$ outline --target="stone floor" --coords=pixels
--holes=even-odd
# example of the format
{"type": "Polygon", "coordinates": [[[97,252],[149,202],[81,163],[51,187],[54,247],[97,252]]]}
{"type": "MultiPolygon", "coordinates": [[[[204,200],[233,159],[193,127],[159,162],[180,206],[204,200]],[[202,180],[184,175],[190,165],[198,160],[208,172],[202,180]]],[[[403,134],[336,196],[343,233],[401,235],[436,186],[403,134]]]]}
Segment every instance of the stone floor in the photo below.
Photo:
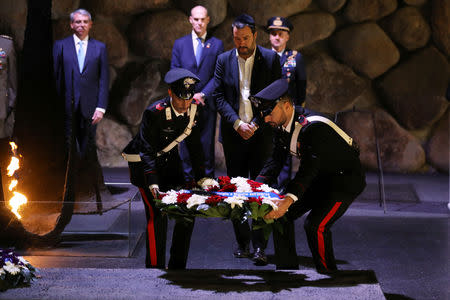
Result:
{"type": "MultiPolygon", "coordinates": [[[[230,222],[217,219],[197,219],[192,238],[187,270],[182,273],[143,269],[145,244],[140,236],[145,220],[143,206],[138,196],[131,202],[100,216],[75,216],[63,236],[63,242],[55,249],[34,249],[23,253],[32,264],[41,269],[42,277],[29,287],[9,290],[0,294],[0,299],[84,299],[141,299],[145,298],[170,299],[182,296],[189,298],[240,298],[285,299],[307,297],[311,299],[426,299],[450,299],[449,260],[449,178],[440,174],[412,175],[384,174],[385,185],[386,207],[380,206],[376,174],[369,173],[367,179],[368,187],[333,228],[334,247],[339,269],[345,270],[342,276],[334,278],[320,275],[315,272],[303,229],[304,216],[296,221],[296,244],[300,265],[300,271],[276,271],[273,262],[273,247],[271,239],[267,249],[269,264],[263,267],[255,266],[251,260],[233,258],[232,253],[236,243],[230,222]]],[[[137,190],[128,184],[127,169],[104,169],[105,179],[110,185],[117,198],[131,197],[137,190]]],[[[173,223],[169,222],[168,243],[169,248],[173,223]]]]}

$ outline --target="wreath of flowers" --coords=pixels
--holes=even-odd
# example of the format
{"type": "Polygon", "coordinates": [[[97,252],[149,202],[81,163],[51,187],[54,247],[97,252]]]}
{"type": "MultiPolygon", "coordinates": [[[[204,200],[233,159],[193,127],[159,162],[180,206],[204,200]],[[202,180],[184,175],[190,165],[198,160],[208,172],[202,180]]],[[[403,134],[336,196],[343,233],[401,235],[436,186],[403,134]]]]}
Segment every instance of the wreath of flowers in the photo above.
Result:
{"type": "Polygon", "coordinates": [[[0,248],[0,291],[3,291],[9,288],[15,287],[19,285],[25,285],[30,284],[36,277],[37,269],[32,266],[29,262],[22,257],[17,255],[13,250],[9,249],[4,250],[0,248]]]}
{"type": "Polygon", "coordinates": [[[274,201],[285,197],[280,195],[279,191],[264,184],[242,177],[237,177],[231,178],[227,176],[221,176],[216,180],[209,178],[202,179],[198,183],[201,189],[193,190],[171,190],[166,193],[162,193],[157,201],[158,207],[164,212],[173,217],[219,217],[227,219],[236,219],[244,220],[250,218],[259,221],[263,220],[267,223],[272,223],[272,220],[262,219],[266,214],[272,210],[279,209],[274,201]],[[223,196],[229,193],[230,196],[223,196]]]}

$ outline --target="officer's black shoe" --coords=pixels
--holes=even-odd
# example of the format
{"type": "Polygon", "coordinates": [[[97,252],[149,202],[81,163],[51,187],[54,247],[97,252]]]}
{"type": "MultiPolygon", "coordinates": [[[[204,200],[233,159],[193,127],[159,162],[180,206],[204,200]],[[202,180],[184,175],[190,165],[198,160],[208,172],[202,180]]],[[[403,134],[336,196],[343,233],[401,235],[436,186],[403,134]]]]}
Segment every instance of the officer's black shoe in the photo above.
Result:
{"type": "Polygon", "coordinates": [[[267,265],[268,262],[267,257],[265,254],[264,249],[260,248],[256,248],[256,250],[253,256],[253,261],[254,261],[256,265],[261,266],[267,265]]]}
{"type": "Polygon", "coordinates": [[[234,255],[237,258],[246,258],[250,257],[251,254],[250,253],[249,246],[242,247],[240,246],[235,250],[234,255]]]}
{"type": "Polygon", "coordinates": [[[339,270],[337,269],[331,269],[319,268],[321,269],[317,269],[317,272],[324,275],[335,275],[339,273],[339,270]]]}

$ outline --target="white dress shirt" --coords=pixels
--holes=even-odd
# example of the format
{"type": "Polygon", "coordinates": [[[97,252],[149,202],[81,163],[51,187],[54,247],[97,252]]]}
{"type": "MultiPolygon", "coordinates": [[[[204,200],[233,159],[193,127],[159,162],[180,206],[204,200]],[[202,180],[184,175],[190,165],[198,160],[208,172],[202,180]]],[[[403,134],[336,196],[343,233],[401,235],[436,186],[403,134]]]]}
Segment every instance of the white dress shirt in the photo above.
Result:
{"type": "Polygon", "coordinates": [[[286,50],[284,49],[280,50],[282,51],[276,51],[273,47],[272,50],[276,52],[279,57],[281,57],[282,56],[284,51],[286,50]]]}
{"type": "MultiPolygon", "coordinates": [[[[198,37],[194,30],[192,30],[191,34],[193,43],[194,55],[195,56],[196,56],[197,48],[199,41],[197,39],[198,37]]],[[[203,47],[206,39],[207,33],[208,32],[206,32],[200,37],[202,40],[202,45],[203,47]]]]}
{"type": "Polygon", "coordinates": [[[80,47],[80,46],[79,42],[81,41],[82,42],[84,47],[83,47],[84,57],[86,57],[86,54],[88,42],[89,36],[87,36],[82,40],[78,38],[74,33],[73,36],[76,49],[76,50],[77,55],[80,47]]]}
{"type": "Polygon", "coordinates": [[[253,113],[251,103],[249,99],[253,66],[255,57],[256,47],[253,53],[248,59],[244,59],[239,56],[237,49],[236,50],[236,55],[238,60],[239,72],[239,87],[240,91],[239,98],[239,118],[235,123],[233,127],[236,131],[242,123],[250,123],[253,117],[253,113]]]}

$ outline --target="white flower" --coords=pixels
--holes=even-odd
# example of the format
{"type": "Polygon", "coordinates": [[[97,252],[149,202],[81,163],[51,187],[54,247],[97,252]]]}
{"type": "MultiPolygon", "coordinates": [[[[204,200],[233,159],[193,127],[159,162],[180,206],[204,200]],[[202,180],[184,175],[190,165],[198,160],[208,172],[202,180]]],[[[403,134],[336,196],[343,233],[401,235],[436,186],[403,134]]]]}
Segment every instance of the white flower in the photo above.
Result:
{"type": "Polygon", "coordinates": [[[236,196],[234,197],[229,197],[223,200],[227,203],[230,204],[231,208],[233,209],[236,205],[242,208],[244,201],[249,200],[245,197],[236,196]]]}
{"type": "Polygon", "coordinates": [[[266,184],[262,184],[260,187],[260,189],[264,192],[273,192],[279,194],[279,191],[276,189],[272,188],[266,184]]]}
{"type": "Polygon", "coordinates": [[[210,188],[215,187],[220,188],[220,187],[219,183],[215,180],[211,178],[205,177],[198,181],[198,185],[203,189],[206,190],[210,188]]]}
{"type": "Polygon", "coordinates": [[[190,208],[196,205],[204,204],[207,198],[208,198],[207,196],[203,196],[195,194],[192,195],[192,196],[187,199],[187,208],[190,208]]]}
{"type": "Polygon", "coordinates": [[[0,276],[4,274],[5,274],[5,272],[3,268],[4,267],[0,268],[0,276]]]}
{"type": "Polygon", "coordinates": [[[3,265],[3,268],[4,270],[12,275],[15,275],[19,273],[20,271],[20,269],[10,262],[8,260],[5,265],[4,267],[3,265]]]}
{"type": "Polygon", "coordinates": [[[236,192],[252,192],[252,188],[251,187],[248,183],[247,180],[248,180],[247,178],[239,177],[235,177],[230,180],[231,183],[236,185],[236,192]]]}
{"type": "Polygon", "coordinates": [[[173,190],[169,190],[166,194],[162,199],[162,203],[167,204],[165,205],[173,204],[177,203],[177,192],[173,190]]]}
{"type": "Polygon", "coordinates": [[[271,200],[280,200],[276,198],[266,198],[262,200],[262,204],[267,204],[271,206],[274,211],[278,210],[278,208],[277,204],[276,204],[271,200]]]}

